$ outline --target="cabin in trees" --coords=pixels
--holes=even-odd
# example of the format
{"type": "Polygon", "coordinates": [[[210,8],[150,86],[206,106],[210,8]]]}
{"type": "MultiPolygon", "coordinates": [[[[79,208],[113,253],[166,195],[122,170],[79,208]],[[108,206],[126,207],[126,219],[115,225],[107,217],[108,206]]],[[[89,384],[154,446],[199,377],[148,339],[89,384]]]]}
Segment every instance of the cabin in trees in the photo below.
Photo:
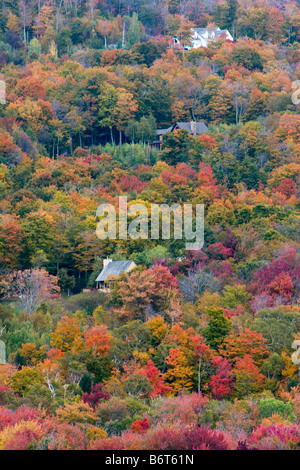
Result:
{"type": "MultiPolygon", "coordinates": [[[[196,49],[202,47],[208,47],[210,42],[214,42],[221,38],[232,41],[234,40],[232,36],[228,30],[222,30],[218,27],[214,28],[192,28],[191,33],[190,44],[184,44],[183,47],[186,50],[196,49]]],[[[179,38],[175,37],[173,39],[173,46],[181,45],[179,38]]]]}
{"type": "Polygon", "coordinates": [[[132,260],[124,261],[114,261],[108,258],[103,261],[103,268],[102,270],[96,279],[96,283],[97,289],[108,291],[111,289],[112,284],[117,277],[124,273],[128,273],[136,267],[136,264],[132,260]]]}
{"type": "Polygon", "coordinates": [[[184,129],[191,135],[193,136],[195,135],[199,135],[207,132],[208,128],[204,122],[188,121],[190,122],[175,122],[173,125],[166,129],[159,129],[156,131],[157,139],[156,141],[150,143],[150,145],[157,148],[161,151],[161,146],[164,133],[165,134],[168,132],[174,132],[175,130],[184,129]]]}

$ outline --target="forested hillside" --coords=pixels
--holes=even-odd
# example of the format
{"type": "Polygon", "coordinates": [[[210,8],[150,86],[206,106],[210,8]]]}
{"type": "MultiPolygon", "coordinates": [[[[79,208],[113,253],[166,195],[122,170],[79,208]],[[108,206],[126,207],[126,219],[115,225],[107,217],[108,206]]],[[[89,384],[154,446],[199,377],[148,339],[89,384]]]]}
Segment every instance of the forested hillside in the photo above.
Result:
{"type": "Polygon", "coordinates": [[[5,361],[0,347],[0,449],[181,450],[300,449],[300,376],[295,341],[300,340],[299,194],[300,146],[300,2],[267,0],[101,0],[0,0],[0,79],[5,85],[5,97],[0,105],[0,337],[5,346],[5,361]],[[118,207],[119,196],[127,196],[128,204],[204,204],[204,245],[200,251],[186,251],[185,239],[98,239],[96,207],[107,202],[118,207]],[[113,260],[133,260],[138,267],[116,279],[110,292],[97,291],[95,282],[107,257],[113,260]],[[173,36],[190,45],[190,28],[227,29],[235,40],[221,38],[195,50],[173,46],[173,36]],[[207,132],[194,136],[185,129],[164,133],[160,150],[154,143],[157,139],[156,130],[169,128],[174,122],[205,122],[207,132]]]}

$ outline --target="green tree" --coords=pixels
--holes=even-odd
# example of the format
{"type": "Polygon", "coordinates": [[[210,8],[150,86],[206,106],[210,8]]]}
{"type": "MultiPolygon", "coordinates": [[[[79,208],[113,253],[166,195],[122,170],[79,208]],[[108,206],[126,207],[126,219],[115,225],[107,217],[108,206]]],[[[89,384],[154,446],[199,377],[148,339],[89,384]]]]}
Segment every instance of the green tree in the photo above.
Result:
{"type": "Polygon", "coordinates": [[[130,21],[130,25],[127,34],[127,44],[130,49],[132,46],[140,41],[142,33],[141,28],[141,24],[135,11],[132,16],[130,21]]]}
{"type": "Polygon", "coordinates": [[[263,114],[266,110],[266,95],[256,88],[251,91],[249,103],[242,119],[245,122],[253,120],[256,120],[259,115],[263,114]]]}
{"type": "Polygon", "coordinates": [[[34,60],[38,59],[41,53],[41,45],[38,40],[37,38],[34,38],[29,42],[28,47],[28,54],[30,58],[34,60]]]}
{"type": "Polygon", "coordinates": [[[26,250],[28,254],[29,259],[33,257],[39,250],[43,250],[46,255],[51,252],[51,247],[55,238],[55,228],[53,219],[44,211],[39,211],[37,212],[31,212],[22,222],[22,228],[25,238],[26,246],[26,250]]]}
{"type": "Polygon", "coordinates": [[[213,14],[214,20],[216,24],[221,28],[219,29],[229,29],[234,19],[234,18],[231,17],[230,13],[230,8],[228,2],[222,2],[224,3],[219,3],[215,6],[213,14]]]}
{"type": "Polygon", "coordinates": [[[135,374],[126,378],[123,383],[124,389],[129,396],[139,398],[145,397],[149,397],[154,389],[149,380],[148,377],[145,376],[141,374],[135,374]]]}
{"type": "Polygon", "coordinates": [[[141,252],[134,255],[134,259],[136,263],[136,264],[140,264],[145,265],[148,267],[150,267],[155,259],[159,258],[164,259],[162,258],[167,258],[170,256],[167,248],[161,245],[156,245],[155,247],[149,248],[146,249],[141,252]]]}
{"type": "Polygon", "coordinates": [[[129,322],[123,326],[115,328],[113,331],[113,338],[109,356],[113,358],[115,364],[119,366],[133,358],[133,352],[135,351],[146,352],[151,346],[152,336],[148,327],[140,320],[136,320],[129,322]]]}
{"type": "Polygon", "coordinates": [[[284,369],[285,365],[283,358],[278,353],[274,353],[272,354],[271,354],[268,360],[264,361],[261,367],[261,372],[269,379],[277,379],[277,380],[281,378],[281,371],[284,369]]]}
{"type": "Polygon", "coordinates": [[[153,116],[146,117],[144,116],[138,121],[133,119],[128,122],[128,125],[125,131],[125,135],[133,142],[143,142],[141,143],[149,142],[155,139],[156,135],[156,122],[153,116]]]}
{"type": "Polygon", "coordinates": [[[295,416],[293,410],[292,404],[288,402],[284,403],[284,402],[274,398],[264,399],[260,401],[258,405],[259,413],[260,418],[267,418],[273,415],[279,415],[286,419],[290,420],[294,420],[295,416]]]}
{"type": "Polygon", "coordinates": [[[225,308],[230,308],[234,309],[239,305],[243,305],[244,307],[250,297],[249,293],[247,291],[245,286],[241,285],[236,285],[234,286],[226,285],[223,292],[222,305],[225,308]]]}
{"type": "Polygon", "coordinates": [[[108,83],[103,83],[105,84],[100,85],[99,89],[98,102],[98,124],[100,127],[107,128],[110,130],[112,144],[114,143],[113,132],[114,121],[113,116],[113,110],[117,103],[118,99],[116,88],[108,83]]]}
{"type": "Polygon", "coordinates": [[[22,397],[29,393],[31,388],[36,384],[43,384],[44,380],[38,368],[36,367],[31,367],[23,366],[21,370],[16,373],[12,378],[12,389],[22,397]]]}
{"type": "Polygon", "coordinates": [[[262,71],[263,67],[262,60],[260,54],[256,51],[252,49],[247,46],[239,46],[234,48],[232,52],[230,53],[229,58],[229,63],[232,64],[242,65],[249,70],[257,69],[262,71]]]}
{"type": "Polygon", "coordinates": [[[216,308],[210,307],[207,312],[209,321],[207,327],[204,329],[203,334],[207,341],[210,347],[217,350],[222,343],[225,337],[229,334],[230,330],[230,322],[224,315],[224,311],[220,308],[216,308]]]}
{"type": "Polygon", "coordinates": [[[254,189],[258,186],[261,174],[255,161],[249,157],[247,156],[243,161],[239,169],[239,179],[240,181],[245,183],[246,184],[248,189],[254,189]]]}
{"type": "Polygon", "coordinates": [[[239,16],[238,23],[238,27],[242,34],[246,35],[256,40],[259,39],[265,39],[268,33],[268,12],[266,8],[260,8],[256,6],[251,7],[253,8],[242,9],[239,16]]]}
{"type": "Polygon", "coordinates": [[[58,283],[58,284],[61,289],[62,293],[67,293],[68,297],[70,295],[70,291],[75,287],[75,279],[73,275],[69,275],[67,269],[63,268],[59,270],[58,283]]]}
{"type": "Polygon", "coordinates": [[[267,344],[272,351],[280,354],[283,347],[287,352],[291,353],[292,351],[291,345],[295,335],[300,329],[300,321],[299,314],[291,312],[284,312],[280,307],[273,309],[269,309],[267,308],[262,310],[256,314],[254,323],[252,329],[253,329],[262,334],[263,337],[267,339],[267,344]]]}
{"type": "Polygon", "coordinates": [[[132,52],[140,54],[143,58],[144,61],[147,66],[151,66],[156,59],[160,57],[162,53],[165,53],[167,49],[166,45],[158,43],[158,42],[150,40],[151,41],[144,42],[140,42],[136,44],[132,47],[132,52]]]}
{"type": "Polygon", "coordinates": [[[180,129],[173,132],[168,132],[163,135],[162,148],[162,160],[167,162],[170,165],[175,165],[181,162],[188,162],[189,156],[189,150],[193,149],[194,140],[185,129],[180,129]]]}

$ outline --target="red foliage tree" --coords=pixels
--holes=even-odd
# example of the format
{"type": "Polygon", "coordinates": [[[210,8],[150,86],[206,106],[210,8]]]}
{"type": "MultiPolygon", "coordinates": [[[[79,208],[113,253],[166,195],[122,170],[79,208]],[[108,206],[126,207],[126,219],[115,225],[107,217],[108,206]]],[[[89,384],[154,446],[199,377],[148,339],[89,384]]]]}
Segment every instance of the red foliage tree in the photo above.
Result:
{"type": "Polygon", "coordinates": [[[211,358],[211,362],[214,367],[216,367],[216,372],[211,378],[209,385],[213,398],[220,400],[224,398],[228,398],[231,394],[233,378],[231,371],[231,366],[229,362],[224,358],[220,356],[216,356],[211,358]]]}
{"type": "Polygon", "coordinates": [[[144,420],[135,420],[131,425],[131,431],[132,431],[139,434],[147,432],[147,431],[149,428],[149,423],[147,418],[142,419],[144,420]]]}
{"type": "Polygon", "coordinates": [[[84,393],[81,398],[83,402],[88,404],[95,410],[97,406],[101,400],[109,400],[110,396],[107,392],[103,392],[102,390],[103,386],[104,385],[99,383],[94,385],[92,381],[91,388],[91,392],[89,393],[84,393]]]}

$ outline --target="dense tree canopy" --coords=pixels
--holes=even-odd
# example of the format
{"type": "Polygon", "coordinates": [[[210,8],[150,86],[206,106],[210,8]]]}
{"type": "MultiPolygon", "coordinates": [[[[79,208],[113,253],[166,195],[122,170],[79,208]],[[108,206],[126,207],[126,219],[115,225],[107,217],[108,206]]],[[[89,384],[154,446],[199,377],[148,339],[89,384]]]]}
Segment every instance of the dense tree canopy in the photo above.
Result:
{"type": "Polygon", "coordinates": [[[296,1],[184,0],[23,1],[0,1],[0,80],[5,82],[6,100],[0,105],[0,334],[6,348],[6,363],[0,364],[0,449],[179,450],[298,449],[300,438],[300,390],[299,365],[294,362],[295,345],[300,338],[299,277],[299,211],[300,123],[297,84],[299,80],[300,9],[296,1]],[[186,238],[97,238],[98,204],[113,204],[118,214],[118,196],[127,196],[128,205],[143,204],[148,210],[152,204],[204,204],[204,243],[201,250],[186,250],[186,238]],[[106,258],[135,261],[137,268],[116,278],[110,292],[97,291],[95,281],[106,258]],[[191,27],[228,29],[234,40],[226,40],[223,34],[207,46],[189,50],[191,27]],[[163,133],[161,149],[150,144],[157,139],[156,129],[167,129],[175,122],[204,121],[208,131],[194,136],[184,129],[163,133]],[[172,36],[178,37],[186,48],[172,46],[172,36]]]}

